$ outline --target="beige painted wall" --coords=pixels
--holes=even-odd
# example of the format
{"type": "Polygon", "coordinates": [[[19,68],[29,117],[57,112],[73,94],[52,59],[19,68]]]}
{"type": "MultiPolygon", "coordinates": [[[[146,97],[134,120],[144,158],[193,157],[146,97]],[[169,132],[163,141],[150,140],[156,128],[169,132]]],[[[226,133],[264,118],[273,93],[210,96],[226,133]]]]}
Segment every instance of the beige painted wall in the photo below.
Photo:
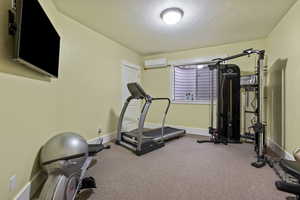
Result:
{"type": "MultiPolygon", "coordinates": [[[[203,48],[171,53],[155,55],[146,57],[144,59],[166,58],[170,61],[184,59],[188,59],[214,56],[231,55],[238,53],[245,49],[250,48],[265,49],[265,39],[236,43],[214,47],[203,48]]],[[[208,129],[209,124],[209,105],[189,104],[172,104],[167,119],[167,124],[196,128],[208,129]]],[[[156,69],[143,70],[143,85],[146,91],[153,96],[162,97],[170,97],[170,68],[160,68],[156,69]]],[[[254,71],[255,62],[257,57],[253,56],[251,58],[245,57],[234,60],[232,63],[240,65],[241,71],[254,71]]],[[[151,108],[147,122],[154,123],[159,123],[162,118],[163,105],[156,103],[151,108]]]]}
{"type": "Polygon", "coordinates": [[[39,149],[46,142],[48,138],[62,131],[73,131],[81,133],[86,139],[97,138],[97,128],[102,128],[104,134],[110,133],[115,130],[117,119],[121,105],[121,71],[120,64],[123,59],[136,64],[140,63],[141,57],[134,52],[92,31],[72,20],[58,13],[49,0],[40,0],[60,34],[62,41],[61,45],[60,76],[57,80],[51,80],[11,61],[12,41],[7,32],[7,10],[10,4],[11,0],[0,0],[0,6],[0,113],[0,132],[1,136],[0,147],[1,164],[0,169],[0,200],[10,200],[31,179],[38,169],[35,163],[39,149]],[[13,192],[9,192],[8,187],[9,177],[17,174],[17,189],[13,192]]]}
{"type": "Polygon", "coordinates": [[[300,1],[297,1],[295,4],[270,34],[267,39],[267,48],[269,56],[269,65],[270,69],[268,95],[268,104],[269,122],[270,126],[269,133],[272,139],[291,153],[295,148],[300,146],[299,124],[300,112],[299,100],[300,96],[299,80],[300,74],[300,64],[299,60],[300,52],[300,1]],[[285,103],[281,100],[282,86],[282,74],[285,74],[285,103]],[[280,117],[282,104],[285,109],[285,116],[282,112],[282,118],[280,117]],[[281,126],[282,120],[286,123],[281,126]]]}
{"type": "MultiPolygon", "coordinates": [[[[141,59],[137,54],[71,20],[57,12],[49,0],[41,0],[62,37],[60,78],[56,80],[50,80],[30,70],[11,61],[10,57],[12,48],[11,39],[7,34],[7,11],[11,0],[2,0],[0,4],[0,109],[1,134],[0,147],[0,155],[2,159],[0,167],[0,199],[10,199],[28,182],[38,169],[35,163],[40,146],[51,136],[62,131],[75,131],[79,132],[88,139],[96,137],[98,127],[103,129],[104,134],[112,132],[115,128],[118,114],[120,109],[121,85],[121,78],[120,63],[122,59],[138,64],[141,59]],[[8,192],[8,178],[15,174],[17,175],[17,188],[15,192],[8,192]]],[[[300,94],[297,83],[300,72],[297,60],[300,53],[299,41],[300,29],[300,4],[299,0],[269,36],[266,41],[262,40],[252,41],[164,54],[145,57],[145,59],[164,57],[172,60],[238,53],[243,49],[251,47],[261,49],[267,48],[268,52],[270,69],[268,93],[269,132],[272,138],[282,146],[285,140],[286,148],[291,152],[299,143],[297,120],[300,114],[297,105],[300,94]],[[286,136],[277,130],[283,127],[277,124],[283,120],[277,115],[283,102],[278,94],[282,92],[282,87],[279,83],[282,79],[282,73],[285,63],[284,59],[287,59],[286,76],[286,136]],[[277,108],[276,113],[269,108],[277,108]]],[[[167,120],[169,124],[200,128],[208,128],[208,105],[173,104],[167,120]]],[[[170,96],[170,73],[168,68],[143,71],[143,85],[148,93],[154,96],[161,97],[170,96]]],[[[255,57],[235,60],[243,71],[253,70],[255,57]]],[[[161,105],[154,105],[147,121],[156,123],[160,121],[162,112],[161,105]]]]}

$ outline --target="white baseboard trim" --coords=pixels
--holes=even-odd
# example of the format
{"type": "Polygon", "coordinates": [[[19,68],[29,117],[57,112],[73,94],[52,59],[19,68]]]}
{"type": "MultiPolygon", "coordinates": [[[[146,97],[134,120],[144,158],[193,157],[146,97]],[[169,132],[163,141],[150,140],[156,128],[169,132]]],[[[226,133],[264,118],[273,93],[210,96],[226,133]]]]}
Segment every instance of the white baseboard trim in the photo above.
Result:
{"type": "MultiPolygon", "coordinates": [[[[185,131],[189,134],[205,136],[210,136],[208,132],[208,129],[197,128],[182,126],[175,125],[171,125],[168,124],[164,126],[168,126],[173,127],[175,128],[187,130],[185,131]]],[[[157,128],[161,127],[161,124],[153,123],[145,123],[145,128],[157,128]]]]}
{"type": "Polygon", "coordinates": [[[269,137],[267,139],[267,143],[268,147],[282,158],[284,158],[288,160],[294,160],[294,157],[289,152],[285,151],[282,147],[269,137]]]}
{"type": "MultiPolygon", "coordinates": [[[[14,200],[28,200],[32,199],[32,196],[37,192],[41,185],[45,182],[46,178],[45,174],[40,171],[32,178],[32,180],[27,183],[19,192],[13,199],[14,200]],[[36,187],[33,187],[34,186],[36,187]]],[[[113,140],[115,137],[115,133],[111,133],[103,136],[100,136],[100,138],[103,138],[103,142],[104,144],[109,142],[113,140]]],[[[99,140],[99,137],[98,137],[88,140],[88,143],[91,144],[97,144],[99,140]]]]}
{"type": "Polygon", "coordinates": [[[88,144],[98,144],[99,142],[99,138],[103,139],[103,143],[105,143],[103,144],[111,142],[115,137],[116,139],[115,133],[111,133],[103,136],[97,137],[96,137],[92,139],[88,140],[88,144]]]}

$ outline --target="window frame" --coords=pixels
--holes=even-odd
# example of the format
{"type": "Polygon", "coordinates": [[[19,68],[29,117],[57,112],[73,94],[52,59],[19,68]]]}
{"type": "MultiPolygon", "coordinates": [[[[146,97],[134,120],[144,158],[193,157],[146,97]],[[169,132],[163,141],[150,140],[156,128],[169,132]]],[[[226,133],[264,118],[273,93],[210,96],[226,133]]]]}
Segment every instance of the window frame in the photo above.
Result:
{"type": "MultiPolygon", "coordinates": [[[[223,56],[218,56],[202,57],[198,58],[186,59],[178,60],[169,62],[170,66],[170,95],[171,103],[174,104],[197,104],[204,105],[208,105],[212,102],[209,100],[175,100],[174,95],[174,80],[175,66],[182,65],[187,65],[195,63],[200,62],[208,61],[213,59],[222,57],[226,57],[226,55],[221,55],[223,56]]],[[[216,98],[214,101],[214,105],[216,102],[216,98]]]]}

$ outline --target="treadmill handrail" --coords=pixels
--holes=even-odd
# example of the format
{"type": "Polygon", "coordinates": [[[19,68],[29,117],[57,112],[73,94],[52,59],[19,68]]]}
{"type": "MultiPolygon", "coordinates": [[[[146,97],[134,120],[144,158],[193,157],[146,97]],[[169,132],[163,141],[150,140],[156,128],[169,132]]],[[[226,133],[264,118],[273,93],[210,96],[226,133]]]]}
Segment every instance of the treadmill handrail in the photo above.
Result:
{"type": "Polygon", "coordinates": [[[170,107],[171,101],[169,98],[152,98],[153,101],[158,100],[167,100],[168,102],[167,109],[165,111],[166,114],[168,112],[170,107]]]}
{"type": "Polygon", "coordinates": [[[163,138],[164,134],[164,130],[166,117],[170,107],[171,101],[169,98],[152,98],[153,101],[165,100],[169,102],[168,103],[164,113],[162,122],[162,126],[161,131],[162,129],[161,134],[162,142],[164,142],[164,136],[163,138]]]}

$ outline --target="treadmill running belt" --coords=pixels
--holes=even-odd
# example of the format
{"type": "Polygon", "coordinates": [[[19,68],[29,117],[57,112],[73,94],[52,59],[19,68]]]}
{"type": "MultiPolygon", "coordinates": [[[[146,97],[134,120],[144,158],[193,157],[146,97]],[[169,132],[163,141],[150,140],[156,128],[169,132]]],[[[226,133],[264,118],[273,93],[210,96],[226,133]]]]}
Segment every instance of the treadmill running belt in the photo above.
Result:
{"type": "MultiPolygon", "coordinates": [[[[158,128],[160,129],[154,129],[143,133],[144,136],[149,137],[155,137],[153,138],[161,137],[162,128],[158,128]]],[[[180,131],[178,132],[182,132],[182,130],[170,127],[164,127],[164,135],[172,134],[172,133],[180,131]]]]}

